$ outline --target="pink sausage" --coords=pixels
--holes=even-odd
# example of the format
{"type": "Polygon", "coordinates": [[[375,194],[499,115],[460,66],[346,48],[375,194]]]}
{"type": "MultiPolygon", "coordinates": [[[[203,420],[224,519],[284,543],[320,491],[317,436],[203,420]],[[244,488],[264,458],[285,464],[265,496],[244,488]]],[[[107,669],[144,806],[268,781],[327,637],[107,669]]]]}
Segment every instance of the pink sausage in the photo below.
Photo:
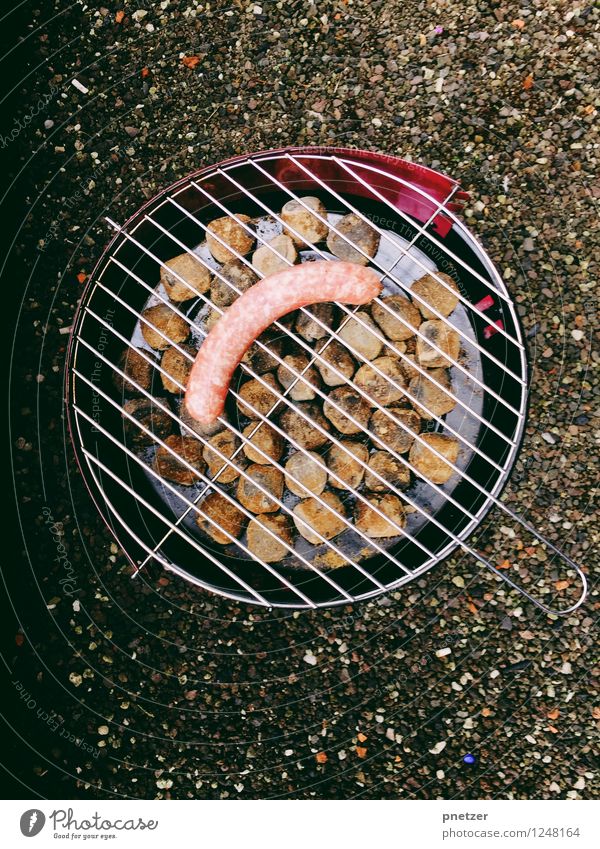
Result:
{"type": "Polygon", "coordinates": [[[210,424],[223,413],[226,397],[233,372],[250,346],[267,327],[286,314],[310,304],[335,301],[355,305],[365,304],[381,293],[382,287],[378,275],[371,269],[347,262],[319,261],[302,264],[268,276],[244,292],[225,312],[206,337],[197,355],[191,371],[185,397],[185,404],[191,416],[203,424],[210,424]]]}

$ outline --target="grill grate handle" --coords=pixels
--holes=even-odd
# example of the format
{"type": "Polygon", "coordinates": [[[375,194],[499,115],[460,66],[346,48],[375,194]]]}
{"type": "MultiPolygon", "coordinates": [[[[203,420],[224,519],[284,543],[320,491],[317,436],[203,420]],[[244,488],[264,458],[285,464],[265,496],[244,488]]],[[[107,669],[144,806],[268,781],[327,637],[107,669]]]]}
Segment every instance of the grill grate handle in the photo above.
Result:
{"type": "Polygon", "coordinates": [[[550,607],[535,597],[527,590],[518,584],[494,565],[483,555],[477,554],[478,562],[499,577],[544,612],[549,615],[560,617],[568,615],[580,607],[584,602],[588,593],[588,581],[583,569],[564,552],[559,549],[528,522],[505,504],[502,504],[502,509],[542,544],[551,550],[556,556],[570,567],[577,575],[582,587],[580,595],[576,602],[570,606],[561,610],[550,607]]]}

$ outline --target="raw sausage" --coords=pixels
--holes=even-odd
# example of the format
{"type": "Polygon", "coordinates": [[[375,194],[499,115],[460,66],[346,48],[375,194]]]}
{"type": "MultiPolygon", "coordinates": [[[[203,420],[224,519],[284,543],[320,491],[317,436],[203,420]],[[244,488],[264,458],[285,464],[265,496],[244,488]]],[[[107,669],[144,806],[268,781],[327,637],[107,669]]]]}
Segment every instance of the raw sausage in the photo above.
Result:
{"type": "Polygon", "coordinates": [[[191,371],[185,398],[185,403],[190,414],[201,423],[209,423],[222,414],[231,378],[235,369],[254,340],[273,322],[296,309],[312,304],[334,301],[358,305],[366,304],[379,294],[382,288],[378,275],[372,270],[352,263],[323,261],[307,263],[278,272],[265,278],[242,294],[223,315],[204,340],[191,371]]]}

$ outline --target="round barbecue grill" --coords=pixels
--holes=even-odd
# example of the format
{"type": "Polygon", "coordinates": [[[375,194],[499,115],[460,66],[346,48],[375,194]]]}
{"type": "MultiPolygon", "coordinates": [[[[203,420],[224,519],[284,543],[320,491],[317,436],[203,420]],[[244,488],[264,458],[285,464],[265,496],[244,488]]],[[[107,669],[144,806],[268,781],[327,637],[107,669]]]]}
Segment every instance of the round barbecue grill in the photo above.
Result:
{"type": "MultiPolygon", "coordinates": [[[[94,501],[138,574],[151,560],[196,585],[237,600],[273,607],[312,608],[369,599],[410,582],[460,547],[548,612],[564,615],[582,604],[587,587],[582,570],[498,499],[519,449],[526,415],[527,364],[521,329],[512,300],[493,264],[457,216],[467,196],[457,182],[427,168],[391,156],[336,148],[291,148],[238,157],[196,173],[162,192],[121,226],[108,219],[115,233],[86,286],[72,331],[67,360],[69,425],[79,465],[94,501]],[[310,366],[323,361],[324,347],[311,344],[282,319],[272,330],[308,357],[308,367],[292,371],[293,383],[278,390],[271,410],[252,416],[250,433],[236,405],[242,383],[250,377],[274,391],[265,374],[254,371],[250,361],[242,363],[228,393],[228,414],[220,424],[240,441],[232,455],[221,454],[222,465],[215,474],[197,473],[191,485],[181,485],[161,477],[152,461],[158,446],[173,452],[150,418],[137,419],[123,403],[130,395],[147,400],[151,410],[169,418],[175,432],[207,442],[182,414],[181,397],[165,392],[159,376],[166,373],[142,334],[147,307],[163,303],[188,324],[191,345],[173,345],[190,362],[208,331],[208,318],[223,311],[207,294],[190,289],[190,298],[173,304],[160,282],[161,269],[176,255],[186,254],[227,286],[235,288],[206,247],[207,224],[225,215],[234,218],[263,246],[282,230],[281,208],[291,199],[306,207],[305,196],[318,197],[328,213],[322,224],[350,243],[339,227],[343,216],[353,213],[379,235],[379,248],[373,257],[353,243],[382,279],[385,295],[408,293],[418,307],[420,299],[410,287],[426,273],[445,286],[446,274],[458,285],[459,303],[450,316],[436,315],[460,334],[461,354],[451,368],[455,408],[443,416],[431,414],[426,429],[457,439],[459,450],[449,481],[438,485],[419,474],[408,457],[385,446],[411,473],[411,485],[401,490],[380,479],[406,505],[406,524],[398,523],[396,535],[379,540],[362,532],[351,517],[356,505],[372,503],[362,486],[345,486],[341,534],[308,542],[302,535],[284,542],[285,556],[271,563],[251,552],[246,535],[237,535],[202,508],[208,492],[217,491],[251,520],[254,516],[236,499],[236,487],[219,480],[229,468],[241,479],[248,476],[241,449],[258,429],[268,426],[285,441],[286,455],[272,464],[284,472],[285,456],[297,451],[308,453],[280,424],[281,411],[298,408],[289,396],[295,384],[309,385],[318,402],[328,399],[327,387],[309,383],[310,366]],[[584,588],[576,604],[556,611],[518,586],[467,541],[492,506],[515,520],[578,573],[584,588]],[[153,367],[151,387],[140,386],[123,367],[123,354],[133,350],[153,367]],[[221,532],[218,545],[198,525],[198,516],[221,532]],[[132,430],[143,438],[131,441],[132,430]]],[[[338,304],[339,323],[331,326],[309,309],[303,311],[323,329],[324,345],[341,341],[361,366],[366,360],[338,335],[349,321],[365,323],[362,310],[338,304]]],[[[337,260],[323,243],[305,245],[299,254],[301,262],[337,260]]],[[[404,349],[370,324],[368,328],[400,362],[411,359],[404,349]]],[[[287,492],[277,501],[281,515],[292,518],[299,498],[287,492]]],[[[377,403],[350,378],[347,384],[392,420],[394,413],[377,403]]],[[[329,428],[326,443],[345,450],[342,436],[329,428]]],[[[282,359],[273,347],[258,343],[280,366],[282,359]]],[[[412,359],[411,367],[436,383],[434,376],[412,359]]],[[[323,495],[315,495],[322,510],[334,511],[323,495]]],[[[317,462],[332,476],[325,450],[317,462]]],[[[373,437],[370,426],[358,423],[365,438],[373,437]]],[[[233,251],[239,261],[250,267],[251,259],[233,251]]],[[[405,386],[406,402],[416,401],[405,386]]],[[[188,281],[172,273],[183,286],[188,281]]]]}

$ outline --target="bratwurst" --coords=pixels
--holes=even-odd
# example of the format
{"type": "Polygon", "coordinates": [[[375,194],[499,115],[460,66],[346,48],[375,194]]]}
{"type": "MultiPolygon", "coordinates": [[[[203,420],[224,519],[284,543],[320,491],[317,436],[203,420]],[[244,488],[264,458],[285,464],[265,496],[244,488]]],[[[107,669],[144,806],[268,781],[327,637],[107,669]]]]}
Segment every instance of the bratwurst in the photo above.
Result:
{"type": "Polygon", "coordinates": [[[190,414],[201,423],[210,423],[223,413],[225,400],[233,372],[252,343],[268,326],[283,316],[297,309],[311,304],[336,301],[348,304],[360,305],[368,303],[381,292],[382,288],[378,275],[372,270],[352,263],[322,261],[302,264],[270,275],[243,293],[227,310],[208,334],[201,347],[192,368],[187,387],[185,403],[190,414]]]}

